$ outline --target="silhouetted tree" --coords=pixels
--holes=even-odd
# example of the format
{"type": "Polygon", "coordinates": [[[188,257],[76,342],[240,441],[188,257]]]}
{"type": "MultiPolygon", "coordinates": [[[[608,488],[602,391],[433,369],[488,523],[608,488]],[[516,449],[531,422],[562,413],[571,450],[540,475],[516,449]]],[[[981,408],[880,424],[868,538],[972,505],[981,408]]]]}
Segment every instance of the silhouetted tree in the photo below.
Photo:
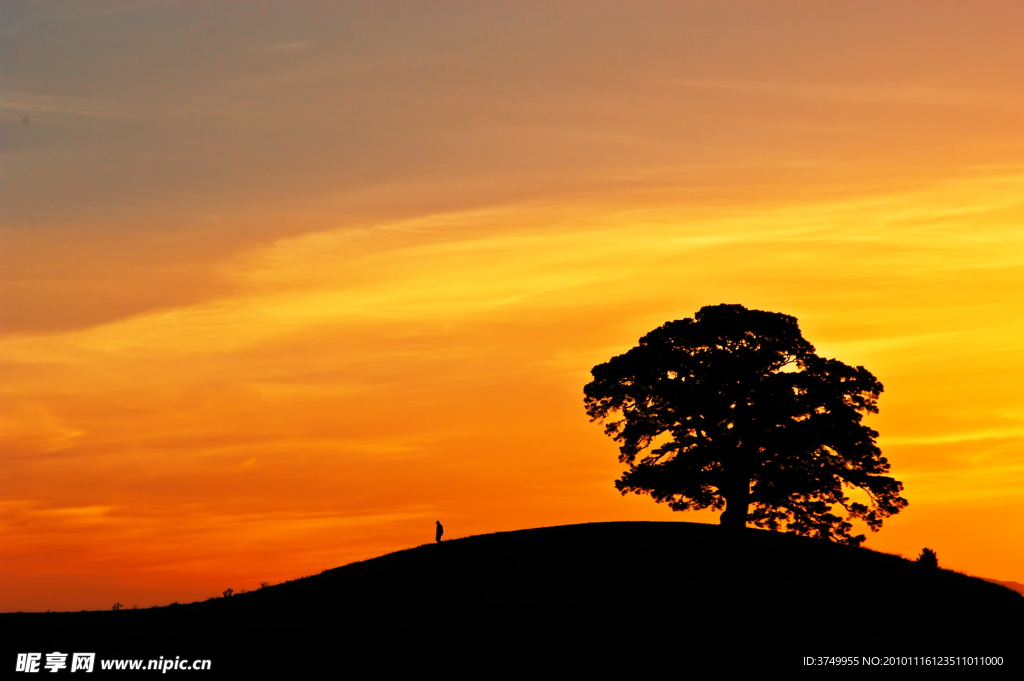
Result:
{"type": "Polygon", "coordinates": [[[880,529],[883,519],[905,508],[901,483],[883,475],[891,468],[876,444],[877,432],[860,423],[865,412],[876,412],[882,385],[867,369],[820,357],[802,336],[795,317],[731,304],[704,307],[692,318],[670,321],[641,338],[638,346],[592,369],[593,381],[585,386],[585,406],[592,420],[605,422],[605,432],[621,444],[619,460],[630,467],[615,484],[621,492],[645,493],[677,510],[722,509],[721,525],[741,529],[747,524],[858,545],[865,535],[851,536],[852,519],[864,520],[872,531],[880,529]],[[844,493],[855,487],[865,492],[867,504],[852,500],[844,493]],[[846,509],[846,519],[833,512],[838,505],[846,509]]]}
{"type": "Polygon", "coordinates": [[[928,547],[922,549],[921,553],[915,561],[926,567],[934,568],[938,568],[937,553],[928,547]]]}

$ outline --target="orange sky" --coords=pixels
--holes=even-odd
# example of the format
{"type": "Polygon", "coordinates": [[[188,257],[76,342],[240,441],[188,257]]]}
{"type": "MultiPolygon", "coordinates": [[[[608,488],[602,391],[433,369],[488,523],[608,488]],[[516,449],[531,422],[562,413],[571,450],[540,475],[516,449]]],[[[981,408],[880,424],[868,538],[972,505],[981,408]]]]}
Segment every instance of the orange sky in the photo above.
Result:
{"type": "Polygon", "coordinates": [[[582,389],[592,367],[630,348],[652,327],[722,301],[794,315],[820,354],[868,367],[886,386],[873,426],[911,505],[866,544],[910,557],[931,546],[945,568],[1024,583],[1024,398],[1016,388],[1024,378],[1024,9],[1013,3],[546,3],[491,6],[480,3],[271,4],[113,2],[0,5],[0,219],[0,610],[78,609],[185,602],[295,577],[430,540],[438,518],[450,537],[535,526],[614,519],[715,520],[710,514],[674,514],[645,497],[619,497],[617,447],[584,414],[582,389]]]}

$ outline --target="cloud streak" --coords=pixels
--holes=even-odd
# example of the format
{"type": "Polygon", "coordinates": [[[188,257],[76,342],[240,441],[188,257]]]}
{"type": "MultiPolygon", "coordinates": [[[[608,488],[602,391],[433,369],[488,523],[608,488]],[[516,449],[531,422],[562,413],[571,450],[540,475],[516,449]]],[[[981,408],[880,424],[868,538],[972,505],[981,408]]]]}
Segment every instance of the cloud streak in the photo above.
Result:
{"type": "Polygon", "coordinates": [[[108,102],[94,99],[56,95],[0,90],[0,109],[24,112],[53,114],[63,116],[97,117],[102,118],[134,118],[132,114],[108,102]]]}
{"type": "Polygon", "coordinates": [[[1024,111],[1024,96],[1015,91],[975,91],[952,89],[923,85],[915,82],[897,83],[865,82],[833,83],[820,83],[704,78],[678,78],[667,81],[679,88],[717,91],[835,102],[862,105],[886,105],[937,106],[998,109],[1008,111],[1024,111]]]}

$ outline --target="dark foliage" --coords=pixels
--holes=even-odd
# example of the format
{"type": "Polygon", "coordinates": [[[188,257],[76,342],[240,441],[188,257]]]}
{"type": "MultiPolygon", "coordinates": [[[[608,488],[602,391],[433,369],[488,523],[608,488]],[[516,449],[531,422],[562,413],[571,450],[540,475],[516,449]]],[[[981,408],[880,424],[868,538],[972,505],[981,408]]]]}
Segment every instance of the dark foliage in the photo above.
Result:
{"type": "Polygon", "coordinates": [[[928,547],[922,549],[921,553],[915,561],[926,567],[933,568],[938,568],[937,553],[928,547]]]}
{"type": "Polygon", "coordinates": [[[748,309],[737,304],[704,307],[693,318],[671,321],[642,337],[638,346],[592,369],[594,380],[585,386],[585,404],[591,419],[605,422],[605,432],[620,443],[620,461],[630,467],[615,484],[620,491],[648,494],[675,510],[724,509],[721,524],[741,528],[749,524],[857,545],[866,537],[851,534],[853,518],[863,520],[872,531],[907,505],[900,482],[884,475],[890,466],[876,444],[877,432],[861,423],[864,413],[877,413],[877,400],[884,387],[868,370],[816,355],[814,347],[803,338],[794,316],[748,309]],[[849,499],[847,490],[863,490],[868,504],[849,499]],[[834,511],[845,509],[845,519],[834,511]]]}

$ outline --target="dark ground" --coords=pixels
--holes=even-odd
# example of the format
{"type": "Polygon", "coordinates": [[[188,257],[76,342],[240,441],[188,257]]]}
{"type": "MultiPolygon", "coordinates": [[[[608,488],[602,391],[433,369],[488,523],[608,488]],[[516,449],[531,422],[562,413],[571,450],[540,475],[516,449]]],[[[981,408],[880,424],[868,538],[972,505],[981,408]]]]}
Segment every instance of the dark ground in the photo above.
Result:
{"type": "MultiPolygon", "coordinates": [[[[1002,669],[960,669],[969,674],[1020,668],[1024,643],[1024,597],[1008,588],[946,570],[930,569],[899,557],[788,535],[751,530],[732,535],[715,525],[625,522],[554,527],[478,536],[421,546],[253,592],[193,604],[113,612],[0,614],[1,677],[14,668],[17,652],[97,652],[97,659],[175,657],[212,659],[212,672],[168,671],[172,676],[253,677],[248,672],[274,670],[277,678],[302,678],[329,671],[331,679],[397,669],[430,673],[456,670],[486,677],[513,670],[552,673],[620,669],[635,675],[664,670],[679,678],[697,670],[728,675],[729,671],[824,673],[804,665],[803,656],[855,656],[863,673],[864,657],[907,656],[1002,656],[1002,669]]],[[[127,672],[102,672],[97,661],[97,675],[127,677],[127,672]]],[[[941,671],[903,668],[905,675],[941,671]]]]}

